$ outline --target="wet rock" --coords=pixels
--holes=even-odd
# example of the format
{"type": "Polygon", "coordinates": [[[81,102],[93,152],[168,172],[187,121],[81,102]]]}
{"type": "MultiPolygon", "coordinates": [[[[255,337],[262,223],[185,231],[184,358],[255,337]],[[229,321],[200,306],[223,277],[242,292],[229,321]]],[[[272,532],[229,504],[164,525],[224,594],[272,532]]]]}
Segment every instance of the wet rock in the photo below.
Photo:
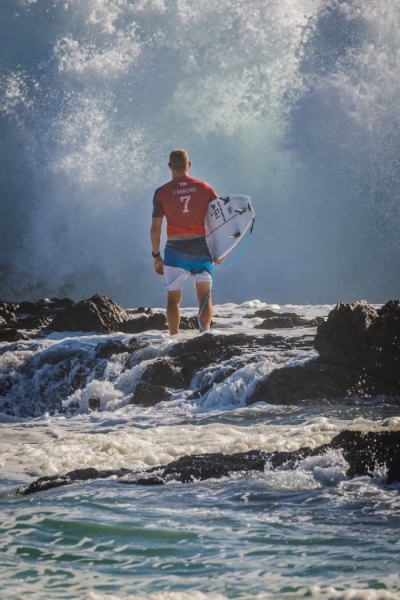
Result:
{"type": "Polygon", "coordinates": [[[400,387],[400,301],[390,301],[378,311],[365,301],[361,301],[351,304],[340,303],[329,313],[327,321],[321,324],[318,328],[314,343],[315,348],[323,360],[336,364],[346,365],[355,368],[363,368],[366,372],[400,387]]]}
{"type": "Polygon", "coordinates": [[[273,370],[267,377],[260,381],[254,391],[245,401],[249,405],[262,401],[270,404],[285,405],[296,405],[305,400],[331,400],[350,397],[367,398],[375,397],[379,395],[395,396],[399,395],[399,390],[391,385],[375,379],[359,369],[355,370],[345,366],[325,363],[319,360],[313,360],[301,366],[287,367],[273,370]]]}
{"type": "Polygon", "coordinates": [[[290,316],[294,314],[295,313],[277,313],[276,311],[269,309],[259,309],[261,310],[257,310],[254,314],[250,314],[246,315],[246,318],[261,318],[265,319],[280,316],[290,316]]]}
{"type": "Polygon", "coordinates": [[[13,327],[6,327],[0,330],[0,342],[15,342],[21,340],[25,340],[29,339],[23,334],[13,327]]]}
{"type": "Polygon", "coordinates": [[[72,471],[67,474],[41,478],[26,487],[22,487],[17,491],[17,495],[27,495],[76,482],[117,477],[121,483],[136,485],[160,485],[172,481],[187,483],[230,476],[235,473],[264,472],[267,464],[269,470],[278,468],[295,469],[301,461],[311,456],[320,456],[332,449],[340,449],[348,465],[347,474],[349,478],[360,476],[373,476],[377,473],[385,471],[387,475],[387,484],[400,482],[400,431],[389,431],[365,433],[345,430],[333,438],[330,444],[325,444],[315,448],[304,447],[294,451],[286,452],[279,451],[268,453],[256,450],[230,455],[219,453],[190,456],[184,456],[172,462],[165,467],[153,467],[141,473],[124,469],[115,470],[80,469],[72,471]]]}
{"type": "Polygon", "coordinates": [[[164,386],[141,381],[137,384],[132,398],[130,404],[141,405],[146,407],[153,406],[161,402],[170,400],[173,391],[164,386]]]}
{"type": "Polygon", "coordinates": [[[47,477],[43,477],[34,482],[22,493],[23,495],[51,489],[64,486],[76,482],[81,482],[95,479],[112,477],[114,474],[120,476],[123,474],[124,470],[119,469],[114,471],[110,470],[104,471],[100,471],[91,467],[78,469],[61,476],[57,475],[47,477]]]}
{"type": "Polygon", "coordinates": [[[280,313],[270,309],[259,309],[252,314],[248,314],[244,317],[247,318],[261,318],[265,319],[269,318],[280,317],[297,318],[300,317],[296,314],[298,313],[288,312],[284,312],[280,313]]]}
{"type": "Polygon", "coordinates": [[[51,331],[76,331],[108,333],[119,331],[131,333],[135,333],[134,328],[135,319],[131,318],[128,312],[123,309],[115,302],[99,294],[97,294],[92,297],[67,307],[56,316],[48,328],[51,331]]]}
{"type": "Polygon", "coordinates": [[[47,304],[51,309],[55,309],[56,310],[60,309],[65,308],[74,304],[74,301],[69,298],[66,297],[62,298],[56,298],[54,297],[50,299],[50,300],[47,304]]]}
{"type": "Polygon", "coordinates": [[[160,358],[148,365],[144,370],[141,377],[141,381],[153,384],[157,386],[172,387],[179,388],[183,386],[183,382],[181,372],[170,359],[160,358]]]}
{"type": "Polygon", "coordinates": [[[109,340],[104,342],[100,342],[95,348],[95,359],[110,359],[114,355],[118,355],[127,352],[128,350],[127,346],[118,340],[109,340]]]}
{"type": "Polygon", "coordinates": [[[90,410],[95,411],[99,410],[101,406],[101,401],[99,397],[95,396],[93,397],[91,397],[88,401],[88,405],[90,410]]]}
{"type": "Polygon", "coordinates": [[[254,355],[251,359],[241,356],[244,350],[273,346],[283,349],[299,348],[303,349],[311,349],[310,341],[299,338],[289,341],[280,336],[267,335],[262,338],[240,334],[222,336],[207,333],[182,343],[176,344],[168,351],[168,355],[154,361],[144,368],[141,378],[141,382],[163,387],[178,389],[187,388],[195,374],[208,366],[210,370],[206,377],[202,378],[201,387],[195,391],[201,396],[215,385],[222,382],[234,373],[237,369],[252,361],[257,361],[258,357],[254,355]],[[233,357],[238,357],[238,361],[234,368],[229,365],[221,366],[221,363],[233,357]]]}
{"type": "Polygon", "coordinates": [[[330,446],[335,449],[342,449],[344,457],[349,466],[346,474],[350,477],[362,476],[366,475],[371,476],[378,472],[387,472],[387,479],[388,483],[400,482],[400,478],[398,478],[400,467],[400,431],[393,431],[371,432],[366,433],[346,430],[336,436],[332,441],[330,446]]]}
{"type": "Polygon", "coordinates": [[[248,336],[244,334],[222,335],[215,335],[206,333],[182,343],[174,345],[168,354],[172,358],[175,365],[181,367],[181,371],[184,385],[189,384],[193,375],[205,367],[209,366],[214,362],[220,362],[236,356],[240,356],[243,349],[253,347],[257,343],[263,343],[252,336],[248,336]]]}
{"type": "Polygon", "coordinates": [[[146,348],[151,344],[146,340],[137,340],[136,338],[132,338],[127,345],[119,340],[108,340],[104,342],[100,342],[95,349],[95,359],[110,359],[112,355],[117,355],[125,353],[131,354],[135,352],[140,349],[146,348]]]}
{"type": "Polygon", "coordinates": [[[36,416],[45,412],[53,413],[60,410],[63,406],[63,401],[78,389],[84,389],[87,384],[89,375],[94,375],[100,379],[104,371],[105,365],[98,367],[98,371],[94,371],[95,363],[93,356],[93,352],[83,347],[79,349],[57,344],[45,350],[30,356],[20,367],[17,375],[13,374],[12,382],[13,394],[18,398],[14,400],[13,408],[14,413],[21,417],[36,416]],[[23,398],[23,403],[19,400],[23,398]]]}
{"type": "Polygon", "coordinates": [[[200,397],[202,396],[216,385],[223,382],[236,372],[236,370],[245,364],[248,364],[248,361],[247,361],[241,365],[237,365],[236,368],[228,366],[224,368],[217,368],[215,372],[210,371],[207,375],[209,376],[203,379],[203,382],[198,391],[200,397]]]}
{"type": "Polygon", "coordinates": [[[24,314],[32,316],[42,316],[45,311],[46,307],[44,301],[40,302],[23,301],[18,305],[17,312],[18,315],[24,314]]]}
{"type": "Polygon", "coordinates": [[[59,310],[73,305],[74,303],[70,298],[52,298],[50,299],[44,298],[35,302],[29,301],[24,301],[19,304],[16,309],[18,316],[23,315],[42,317],[52,316],[59,310]]]}
{"type": "Polygon", "coordinates": [[[183,330],[198,330],[199,328],[198,321],[197,317],[183,317],[185,316],[181,317],[180,325],[180,329],[183,330]]]}
{"type": "Polygon", "coordinates": [[[132,319],[125,329],[121,330],[130,333],[141,333],[145,331],[152,330],[158,330],[162,331],[168,329],[166,316],[162,313],[155,313],[147,316],[145,315],[132,319]]]}
{"type": "Polygon", "coordinates": [[[294,314],[287,315],[283,314],[272,317],[267,318],[260,324],[255,327],[257,329],[265,329],[269,330],[281,328],[309,327],[316,327],[321,324],[325,320],[319,316],[315,319],[311,320],[304,319],[293,313],[294,314]]]}
{"type": "Polygon", "coordinates": [[[132,354],[137,351],[140,350],[144,349],[150,346],[150,342],[146,340],[141,340],[134,337],[129,341],[129,342],[127,346],[127,351],[131,354],[132,354]]]}
{"type": "Polygon", "coordinates": [[[44,317],[38,316],[29,316],[27,317],[18,319],[15,325],[17,329],[32,330],[44,328],[49,325],[50,321],[49,319],[44,317]]]}
{"type": "Polygon", "coordinates": [[[8,324],[13,321],[15,321],[16,315],[16,307],[17,305],[10,303],[5,302],[1,302],[0,305],[0,317],[8,324]]]}

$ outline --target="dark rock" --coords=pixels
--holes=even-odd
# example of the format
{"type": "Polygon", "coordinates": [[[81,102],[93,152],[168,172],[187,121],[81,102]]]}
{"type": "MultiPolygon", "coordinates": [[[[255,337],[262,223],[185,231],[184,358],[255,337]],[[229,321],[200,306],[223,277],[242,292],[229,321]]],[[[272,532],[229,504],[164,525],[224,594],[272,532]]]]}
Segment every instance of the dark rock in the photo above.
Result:
{"type": "Polygon", "coordinates": [[[325,363],[319,360],[313,360],[301,366],[289,367],[274,370],[264,379],[258,383],[253,393],[245,400],[248,405],[263,401],[269,404],[295,405],[304,400],[330,400],[350,397],[369,398],[381,395],[395,396],[399,395],[399,390],[395,387],[380,381],[366,374],[360,369],[355,370],[345,366],[325,363]]]}
{"type": "Polygon", "coordinates": [[[378,310],[378,318],[374,320],[368,330],[368,340],[371,350],[367,367],[374,373],[381,376],[395,384],[400,385],[400,301],[390,301],[378,310]]]}
{"type": "Polygon", "coordinates": [[[259,309],[261,310],[257,310],[254,314],[249,314],[245,315],[245,318],[262,318],[264,319],[278,317],[299,318],[299,317],[296,313],[290,312],[286,312],[280,313],[270,309],[259,309]]]}
{"type": "Polygon", "coordinates": [[[220,362],[241,354],[243,348],[253,347],[257,343],[263,343],[253,336],[248,336],[244,334],[222,335],[214,335],[209,333],[205,333],[185,342],[175,345],[168,353],[173,359],[175,365],[181,367],[181,371],[184,384],[189,384],[193,375],[205,367],[210,365],[214,362],[220,362]]]}
{"type": "Polygon", "coordinates": [[[269,469],[286,468],[295,469],[301,461],[310,456],[320,456],[332,449],[340,449],[348,465],[347,476],[351,478],[359,476],[372,476],[385,469],[387,473],[387,484],[400,482],[400,431],[388,431],[363,433],[355,431],[343,431],[332,439],[331,443],[314,448],[305,447],[295,451],[287,452],[278,451],[269,453],[256,450],[230,455],[220,453],[191,456],[184,456],[172,462],[165,467],[154,467],[142,472],[135,472],[124,469],[99,471],[91,468],[74,470],[67,474],[41,478],[26,487],[22,487],[17,491],[17,495],[27,495],[76,482],[114,477],[118,477],[121,483],[140,485],[159,485],[172,481],[188,483],[214,478],[227,477],[234,473],[264,472],[267,464],[269,469]]]}
{"type": "Polygon", "coordinates": [[[54,315],[59,310],[75,304],[70,298],[52,298],[50,299],[44,298],[35,302],[27,301],[21,302],[17,307],[16,311],[18,315],[24,314],[32,316],[43,317],[54,315]]]}
{"type": "Polygon", "coordinates": [[[342,449],[345,460],[348,462],[349,466],[347,473],[348,477],[365,476],[363,475],[373,476],[377,471],[388,470],[388,478],[391,483],[396,481],[400,482],[400,479],[396,479],[400,464],[400,431],[393,431],[371,432],[365,433],[346,430],[337,435],[331,442],[331,447],[335,449],[342,449]]]}
{"type": "Polygon", "coordinates": [[[155,313],[148,316],[144,315],[140,317],[136,318],[130,320],[130,322],[123,331],[127,331],[129,333],[141,333],[145,331],[152,330],[160,330],[162,331],[168,329],[166,316],[162,313],[155,313]]]}
{"type": "Polygon", "coordinates": [[[18,315],[25,314],[33,316],[39,316],[43,315],[44,309],[45,307],[42,302],[41,304],[38,302],[23,301],[18,305],[17,312],[18,315]]]}
{"type": "Polygon", "coordinates": [[[148,347],[151,344],[146,340],[139,340],[133,337],[128,344],[124,344],[124,343],[118,340],[108,340],[104,342],[100,342],[95,349],[95,359],[110,359],[112,355],[117,355],[125,353],[132,354],[138,350],[148,347]]]}
{"type": "Polygon", "coordinates": [[[14,342],[16,341],[29,339],[29,338],[18,331],[17,330],[16,328],[12,327],[7,327],[5,328],[0,330],[0,342],[14,342]]]}
{"type": "Polygon", "coordinates": [[[74,301],[69,298],[55,298],[55,297],[50,299],[50,307],[53,309],[60,309],[65,308],[74,304],[74,301]]]}
{"type": "Polygon", "coordinates": [[[51,331],[77,331],[109,333],[119,331],[134,333],[132,330],[132,324],[136,321],[131,318],[128,312],[123,309],[116,303],[103,296],[97,294],[91,298],[77,303],[67,307],[56,316],[48,328],[51,331]]]}
{"type": "Polygon", "coordinates": [[[139,350],[146,348],[150,346],[150,342],[146,340],[141,340],[134,337],[129,340],[129,342],[127,347],[127,351],[131,354],[139,350]]]}
{"type": "Polygon", "coordinates": [[[141,381],[136,385],[135,391],[132,398],[130,403],[137,405],[142,405],[147,407],[154,406],[159,403],[170,400],[172,394],[172,390],[170,390],[166,387],[161,385],[157,385],[141,381]]]}
{"type": "Polygon", "coordinates": [[[116,355],[128,352],[128,347],[119,340],[109,340],[104,342],[100,342],[95,348],[95,359],[110,359],[112,355],[116,355]]]}
{"type": "Polygon", "coordinates": [[[201,395],[200,391],[192,391],[194,392],[190,392],[188,397],[186,398],[189,399],[197,399],[201,398],[202,394],[201,395]]]}
{"type": "Polygon", "coordinates": [[[400,380],[400,301],[390,301],[378,311],[365,301],[361,301],[353,304],[346,304],[340,303],[329,313],[327,321],[321,324],[318,328],[314,344],[322,359],[328,362],[349,366],[353,368],[361,368],[373,375],[399,386],[400,380]]]}
{"type": "Polygon", "coordinates": [[[101,405],[101,401],[99,397],[95,396],[93,397],[91,397],[88,401],[88,405],[91,410],[95,411],[99,410],[101,405]]]}
{"type": "Polygon", "coordinates": [[[15,321],[16,315],[16,307],[17,305],[5,302],[1,302],[0,305],[0,317],[5,320],[6,324],[10,324],[11,321],[15,321]]]}
{"type": "Polygon", "coordinates": [[[13,375],[13,387],[16,386],[16,395],[20,398],[22,394],[26,398],[22,404],[17,403],[13,406],[15,413],[22,417],[36,416],[45,412],[59,411],[63,405],[63,401],[77,389],[82,389],[86,386],[88,377],[94,375],[101,379],[105,366],[99,363],[95,371],[95,362],[92,351],[84,347],[75,348],[71,351],[71,346],[55,344],[55,345],[30,356],[19,369],[18,376],[13,375]]]}
{"type": "Polygon", "coordinates": [[[37,316],[30,316],[18,319],[15,326],[18,329],[30,330],[43,328],[49,325],[50,321],[48,318],[37,316]]]}
{"type": "Polygon", "coordinates": [[[61,476],[57,475],[47,477],[43,477],[32,483],[23,493],[24,495],[50,489],[64,486],[76,482],[81,482],[95,479],[112,477],[114,475],[122,476],[124,472],[124,469],[101,471],[91,467],[78,469],[61,476]]]}
{"type": "Polygon", "coordinates": [[[170,359],[160,358],[149,364],[144,370],[140,380],[157,386],[172,387],[183,387],[182,377],[180,371],[170,359]]]}
{"type": "Polygon", "coordinates": [[[290,316],[286,316],[283,314],[278,316],[266,318],[263,322],[255,327],[257,329],[265,329],[269,330],[281,328],[309,327],[316,327],[322,323],[324,319],[320,317],[312,320],[307,320],[300,317],[298,315],[292,314],[290,316]]]}
{"type": "Polygon", "coordinates": [[[284,312],[280,313],[270,309],[260,309],[253,314],[249,314],[244,318],[262,318],[266,320],[261,324],[255,327],[258,328],[267,329],[301,327],[313,327],[317,326],[325,320],[321,317],[316,317],[315,319],[309,320],[292,312],[284,312]]]}
{"type": "MultiPolygon", "coordinates": [[[[261,309],[259,310],[258,310],[253,314],[246,315],[246,318],[261,318],[265,319],[280,316],[282,316],[282,314],[270,309],[261,309]]],[[[290,316],[295,313],[284,313],[283,316],[290,316]]]]}
{"type": "MultiPolygon", "coordinates": [[[[202,385],[199,391],[199,398],[216,385],[223,382],[236,372],[237,368],[241,368],[239,366],[236,368],[228,366],[224,368],[217,370],[216,374],[211,372],[209,374],[209,380],[205,379],[205,384],[202,385]]],[[[250,364],[247,360],[245,364],[250,364]]]]}
{"type": "Polygon", "coordinates": [[[197,317],[188,317],[182,316],[184,317],[181,317],[180,325],[180,329],[183,330],[198,330],[199,326],[197,317]]]}

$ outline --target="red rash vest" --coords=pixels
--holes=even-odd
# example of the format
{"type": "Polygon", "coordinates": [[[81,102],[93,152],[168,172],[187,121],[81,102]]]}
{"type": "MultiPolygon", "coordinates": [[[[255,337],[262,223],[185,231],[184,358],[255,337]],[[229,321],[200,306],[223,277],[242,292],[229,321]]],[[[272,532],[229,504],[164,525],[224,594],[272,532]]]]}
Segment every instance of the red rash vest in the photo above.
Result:
{"type": "Polygon", "coordinates": [[[205,218],[208,208],[209,202],[218,198],[218,196],[213,188],[207,183],[197,179],[187,176],[172,179],[172,180],[156,190],[153,200],[153,217],[162,217],[165,215],[167,222],[167,237],[178,235],[186,236],[191,235],[205,236],[205,229],[204,224],[205,218]]]}

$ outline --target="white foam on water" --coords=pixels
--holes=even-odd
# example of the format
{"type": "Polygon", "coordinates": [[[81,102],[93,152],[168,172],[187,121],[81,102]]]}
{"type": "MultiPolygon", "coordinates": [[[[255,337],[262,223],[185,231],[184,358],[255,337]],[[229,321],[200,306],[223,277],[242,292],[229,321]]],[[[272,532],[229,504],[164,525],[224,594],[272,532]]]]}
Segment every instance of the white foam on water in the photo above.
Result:
{"type": "Polygon", "coordinates": [[[208,453],[222,452],[229,454],[256,449],[271,452],[278,450],[294,450],[304,446],[314,447],[330,441],[339,431],[337,425],[324,421],[321,427],[312,422],[299,426],[273,426],[263,423],[254,425],[250,428],[223,424],[166,426],[141,429],[125,425],[123,431],[110,431],[106,433],[96,433],[96,425],[92,425],[90,433],[82,433],[64,430],[52,421],[48,427],[29,429],[1,425],[0,460],[3,476],[7,478],[49,475],[86,467],[143,469],[153,466],[167,464],[181,456],[208,453]]]}
{"type": "Polygon", "coordinates": [[[120,596],[98,593],[93,591],[88,593],[85,600],[227,600],[227,597],[223,595],[215,593],[206,593],[196,590],[191,590],[187,592],[174,592],[170,591],[149,593],[144,595],[138,595],[120,596]]]}
{"type": "MultiPolygon", "coordinates": [[[[287,600],[292,600],[296,598],[312,598],[315,600],[399,600],[399,593],[396,591],[391,591],[383,589],[363,588],[349,587],[345,589],[338,589],[333,586],[313,586],[309,588],[303,588],[294,593],[290,592],[279,592],[279,594],[265,592],[253,595],[245,594],[238,596],[241,600],[269,600],[276,598],[287,600]]],[[[150,593],[146,594],[123,596],[104,594],[92,591],[88,593],[85,600],[227,600],[227,596],[212,592],[208,593],[204,593],[197,590],[192,590],[184,592],[176,592],[170,591],[150,593]]]]}

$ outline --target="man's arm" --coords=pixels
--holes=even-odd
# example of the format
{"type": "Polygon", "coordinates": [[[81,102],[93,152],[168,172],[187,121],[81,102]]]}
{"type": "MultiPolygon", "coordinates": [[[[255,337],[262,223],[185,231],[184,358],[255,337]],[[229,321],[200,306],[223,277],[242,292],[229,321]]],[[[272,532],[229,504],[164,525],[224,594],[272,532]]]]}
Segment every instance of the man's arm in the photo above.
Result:
{"type": "MultiPolygon", "coordinates": [[[[162,227],[163,216],[159,217],[152,217],[152,223],[150,233],[152,249],[153,254],[160,254],[161,231],[162,227]]],[[[154,268],[157,274],[163,275],[163,259],[159,256],[154,258],[154,268]]]]}

